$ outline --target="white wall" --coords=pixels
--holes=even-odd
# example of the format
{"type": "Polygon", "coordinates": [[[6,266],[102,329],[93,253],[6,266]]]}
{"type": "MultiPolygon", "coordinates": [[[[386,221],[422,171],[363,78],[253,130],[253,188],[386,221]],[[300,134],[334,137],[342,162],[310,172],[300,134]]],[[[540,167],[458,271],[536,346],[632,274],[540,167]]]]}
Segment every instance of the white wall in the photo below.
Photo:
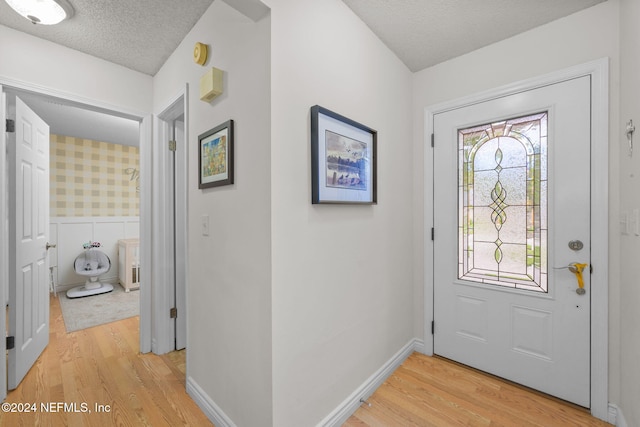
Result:
{"type": "MultiPolygon", "coordinates": [[[[620,9],[621,29],[621,107],[620,120],[611,124],[620,130],[621,149],[620,154],[620,194],[625,195],[619,199],[621,212],[631,213],[640,208],[640,82],[640,29],[636,20],[640,15],[640,3],[636,0],[622,0],[620,9]],[[631,118],[637,129],[634,135],[635,148],[633,157],[628,156],[625,132],[626,124],[631,118]]],[[[621,268],[620,301],[620,341],[621,345],[620,358],[621,370],[620,405],[629,426],[640,425],[640,370],[638,366],[640,355],[640,313],[638,307],[640,303],[640,238],[632,228],[629,234],[621,236],[620,262],[621,268]]]]}
{"type": "Polygon", "coordinates": [[[188,160],[189,164],[188,221],[188,254],[189,260],[187,294],[187,376],[226,416],[239,426],[269,425],[272,417],[271,356],[270,163],[270,76],[269,61],[270,21],[268,17],[256,23],[220,1],[215,1],[154,78],[154,111],[158,113],[183,89],[186,81],[189,85],[188,160]],[[233,185],[203,190],[198,190],[198,135],[230,119],[235,120],[235,181],[233,185]],[[212,65],[224,71],[224,94],[209,104],[199,100],[199,79],[212,65]],[[192,57],[194,42],[209,44],[210,58],[204,67],[194,63],[192,57]],[[203,214],[210,217],[210,236],[201,235],[201,221],[203,214]]]}
{"type": "Polygon", "coordinates": [[[152,96],[152,77],[132,70],[24,33],[0,25],[0,55],[4,58],[0,62],[0,82],[6,78],[73,95],[77,97],[144,113],[150,111],[152,96]]]}
{"type": "MultiPolygon", "coordinates": [[[[619,0],[610,0],[596,6],[500,42],[419,72],[414,75],[414,148],[415,168],[416,229],[414,235],[421,236],[418,222],[424,217],[424,176],[424,121],[425,107],[540,75],[605,57],[610,57],[610,123],[619,123],[619,72],[620,68],[619,51],[619,0]]],[[[620,254],[618,225],[619,181],[618,175],[619,131],[616,125],[610,129],[610,167],[611,174],[609,184],[610,216],[610,275],[609,279],[610,299],[610,339],[609,393],[610,401],[620,402],[619,385],[620,378],[619,353],[620,342],[619,323],[620,279],[618,258],[620,254]]],[[[415,315],[417,336],[424,336],[423,307],[419,307],[420,312],[415,315]]],[[[416,283],[416,294],[422,290],[423,284],[419,279],[416,283]]],[[[426,213],[431,209],[430,202],[426,201],[426,213]]]]}
{"type": "Polygon", "coordinates": [[[272,27],[272,104],[272,149],[271,153],[273,292],[273,424],[280,427],[314,425],[322,420],[413,337],[412,157],[411,100],[411,73],[346,5],[338,0],[270,0],[272,27]],[[373,206],[311,205],[310,138],[310,107],[318,104],[378,131],[378,204],[373,206]]]}

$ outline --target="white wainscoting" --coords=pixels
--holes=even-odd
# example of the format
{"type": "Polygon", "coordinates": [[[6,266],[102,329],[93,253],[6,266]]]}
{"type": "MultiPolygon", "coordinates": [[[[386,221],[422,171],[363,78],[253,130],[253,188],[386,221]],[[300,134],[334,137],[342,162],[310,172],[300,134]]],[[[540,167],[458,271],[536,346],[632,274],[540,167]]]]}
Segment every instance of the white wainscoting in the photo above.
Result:
{"type": "Polygon", "coordinates": [[[114,283],[118,282],[118,240],[122,239],[139,237],[139,217],[50,217],[50,243],[57,246],[49,250],[49,264],[53,269],[53,278],[57,291],[63,291],[75,286],[83,284],[85,280],[74,272],[73,264],[76,257],[82,253],[84,243],[90,242],[100,242],[102,251],[108,255],[111,261],[111,270],[101,277],[104,281],[114,283]]]}

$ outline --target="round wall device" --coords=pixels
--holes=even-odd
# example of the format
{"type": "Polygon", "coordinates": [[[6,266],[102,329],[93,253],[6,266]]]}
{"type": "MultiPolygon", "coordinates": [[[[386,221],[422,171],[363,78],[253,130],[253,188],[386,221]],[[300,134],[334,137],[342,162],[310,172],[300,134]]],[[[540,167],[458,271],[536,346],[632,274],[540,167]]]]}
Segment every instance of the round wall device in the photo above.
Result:
{"type": "Polygon", "coordinates": [[[207,59],[208,48],[207,45],[199,42],[197,42],[194,47],[193,58],[194,56],[194,62],[195,62],[200,65],[204,65],[207,59]]]}

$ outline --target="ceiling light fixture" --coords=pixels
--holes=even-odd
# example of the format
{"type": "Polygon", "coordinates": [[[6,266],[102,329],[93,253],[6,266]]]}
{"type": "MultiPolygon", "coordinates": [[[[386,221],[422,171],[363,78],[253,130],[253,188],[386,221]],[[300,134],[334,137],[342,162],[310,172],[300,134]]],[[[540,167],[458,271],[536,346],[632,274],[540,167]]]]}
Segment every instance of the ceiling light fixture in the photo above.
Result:
{"type": "Polygon", "coordinates": [[[73,16],[74,10],[67,0],[4,0],[8,5],[18,13],[35,24],[52,25],[57,24],[73,16]]]}

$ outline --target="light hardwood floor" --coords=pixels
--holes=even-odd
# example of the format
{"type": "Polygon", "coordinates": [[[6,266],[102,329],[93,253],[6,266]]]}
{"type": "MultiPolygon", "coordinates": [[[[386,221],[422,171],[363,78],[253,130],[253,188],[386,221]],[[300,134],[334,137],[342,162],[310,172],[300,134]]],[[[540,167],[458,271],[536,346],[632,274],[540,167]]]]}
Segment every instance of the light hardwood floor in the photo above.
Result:
{"type": "Polygon", "coordinates": [[[385,426],[434,426],[449,427],[453,426],[558,427],[572,426],[579,427],[611,425],[591,416],[587,410],[530,390],[439,357],[428,357],[414,352],[367,401],[371,406],[362,405],[343,427],[385,426]]]}
{"type": "MultiPolygon", "coordinates": [[[[0,426],[154,426],[213,426],[185,392],[185,351],[159,356],[139,353],[139,321],[137,317],[71,333],[66,332],[57,298],[51,298],[51,329],[49,345],[17,389],[9,393],[7,403],[36,403],[38,411],[31,413],[0,413],[0,426]],[[91,412],[42,412],[39,404],[50,402],[74,404],[82,411],[81,403],[86,403],[91,412]],[[109,405],[109,412],[96,412],[96,405],[109,405]]],[[[590,416],[586,410],[437,357],[427,357],[414,352],[368,400],[370,407],[364,405],[345,423],[343,427],[476,426],[540,426],[548,427],[581,426],[610,426],[590,416]]]]}
{"type": "Polygon", "coordinates": [[[162,356],[139,353],[139,318],[135,317],[67,334],[65,329],[58,299],[51,296],[50,341],[48,346],[17,389],[9,393],[6,402],[36,404],[37,411],[32,413],[10,413],[0,412],[0,426],[83,426],[212,426],[204,414],[185,392],[184,351],[162,356]],[[43,413],[40,406],[49,402],[59,402],[68,404],[67,409],[83,411],[83,402],[91,412],[65,412],[63,405],[58,412],[43,413]],[[95,405],[103,405],[104,412],[98,412],[95,405]]]}

